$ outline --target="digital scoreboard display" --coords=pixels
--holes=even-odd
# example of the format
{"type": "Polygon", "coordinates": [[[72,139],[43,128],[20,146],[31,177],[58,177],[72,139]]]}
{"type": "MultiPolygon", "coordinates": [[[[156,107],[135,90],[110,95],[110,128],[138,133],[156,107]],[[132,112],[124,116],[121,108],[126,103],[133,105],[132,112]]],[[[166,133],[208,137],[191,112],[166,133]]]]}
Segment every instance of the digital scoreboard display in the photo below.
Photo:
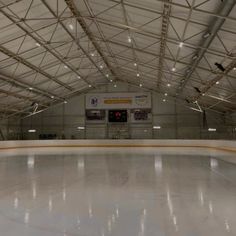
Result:
{"type": "Polygon", "coordinates": [[[127,110],[109,110],[108,118],[109,122],[127,122],[127,110]]]}

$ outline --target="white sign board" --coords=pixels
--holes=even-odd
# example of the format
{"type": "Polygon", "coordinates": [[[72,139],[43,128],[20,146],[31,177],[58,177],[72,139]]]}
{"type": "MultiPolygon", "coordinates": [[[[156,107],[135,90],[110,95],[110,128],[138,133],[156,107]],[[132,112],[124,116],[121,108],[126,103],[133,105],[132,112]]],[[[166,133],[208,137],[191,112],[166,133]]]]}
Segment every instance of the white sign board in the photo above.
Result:
{"type": "Polygon", "coordinates": [[[96,94],[87,94],[86,97],[86,109],[122,109],[145,108],[151,108],[151,94],[149,93],[98,93],[96,94]]]}

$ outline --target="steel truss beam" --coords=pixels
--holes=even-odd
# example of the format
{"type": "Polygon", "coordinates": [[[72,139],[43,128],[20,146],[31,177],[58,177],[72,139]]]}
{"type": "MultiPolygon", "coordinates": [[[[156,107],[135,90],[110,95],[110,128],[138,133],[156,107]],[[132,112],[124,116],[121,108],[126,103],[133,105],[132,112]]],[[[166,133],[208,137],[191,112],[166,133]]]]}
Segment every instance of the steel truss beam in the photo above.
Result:
{"type": "MultiPolygon", "coordinates": [[[[222,12],[220,12],[216,13],[200,9],[199,9],[195,7],[194,6],[193,11],[201,13],[207,15],[213,16],[219,19],[227,20],[236,21],[236,18],[232,17],[228,15],[226,15],[222,12]]],[[[168,0],[157,0],[155,1],[163,2],[170,5],[179,7],[183,8],[187,10],[191,7],[189,6],[188,6],[174,2],[168,2],[168,0]]],[[[225,0],[221,2],[224,2],[222,3],[227,2],[227,4],[230,4],[235,3],[235,0],[228,0],[230,1],[225,0]]]]}
{"type": "MultiPolygon", "coordinates": [[[[203,38],[203,39],[200,45],[201,50],[200,48],[196,53],[196,59],[193,59],[192,63],[190,64],[190,68],[187,70],[184,78],[178,90],[178,94],[180,94],[183,90],[183,89],[188,82],[197,66],[200,62],[204,56],[207,50],[213,41],[215,37],[216,37],[219,30],[222,26],[225,21],[225,18],[219,18],[215,17],[212,21],[208,28],[208,31],[209,35],[207,38],[203,38]]],[[[219,11],[218,14],[222,16],[228,16],[232,10],[235,5],[235,0],[225,0],[222,4],[222,6],[219,11]]]]}
{"type": "MultiPolygon", "coordinates": [[[[17,55],[16,55],[8,50],[1,46],[2,50],[10,54],[5,54],[15,59],[21,63],[22,63],[28,67],[41,74],[58,84],[59,84],[67,89],[72,91],[73,90],[71,87],[55,78],[39,68],[33,65],[27,61],[17,55]]],[[[69,67],[69,66],[71,66],[64,62],[64,60],[49,48],[49,46],[45,44],[42,44],[41,40],[40,40],[33,34],[27,30],[18,22],[6,13],[1,9],[0,8],[0,12],[12,22],[22,30],[29,36],[33,39],[39,44],[55,57],[64,64],[69,67]]],[[[77,73],[76,74],[80,76],[77,71],[77,73]]],[[[27,24],[24,22],[23,20],[24,24],[27,24]]]]}
{"type": "Polygon", "coordinates": [[[113,76],[117,79],[118,79],[116,72],[113,69],[106,57],[103,53],[102,50],[99,45],[96,41],[92,33],[87,26],[86,22],[85,21],[81,15],[81,14],[75,5],[73,0],[65,0],[66,3],[69,8],[74,16],[77,20],[80,25],[92,43],[94,47],[100,56],[103,60],[107,67],[110,71],[113,76]]]}
{"type": "MultiPolygon", "coordinates": [[[[5,82],[15,86],[23,89],[27,89],[28,90],[31,86],[31,85],[24,82],[18,81],[20,80],[13,78],[15,77],[11,77],[4,75],[1,73],[0,76],[0,80],[1,80],[5,82]]],[[[48,98],[52,96],[57,97],[55,94],[50,92],[50,93],[40,89],[36,88],[35,87],[32,91],[31,89],[31,93],[35,93],[33,94],[44,96],[48,98]]]]}
{"type": "MultiPolygon", "coordinates": [[[[76,44],[82,51],[86,56],[99,72],[103,75],[103,72],[99,67],[94,61],[89,54],[80,44],[78,40],[79,39],[76,39],[73,35],[60,20],[59,23],[62,27],[72,39],[76,44]]],[[[57,18],[57,15],[55,13],[48,4],[45,0],[41,0],[43,3],[54,17],[57,18]]],[[[77,73],[73,68],[69,68],[76,73],[77,73]]],[[[84,79],[86,83],[87,83],[89,84],[90,83],[86,80],[88,79],[84,79]]]]}
{"type": "Polygon", "coordinates": [[[0,45],[0,52],[1,52],[9,57],[14,59],[18,62],[24,65],[38,73],[53,81],[58,84],[70,90],[72,90],[72,88],[58,80],[47,73],[29,62],[23,58],[14,53],[6,48],[0,45]]]}
{"type": "MultiPolygon", "coordinates": [[[[161,15],[162,13],[162,12],[157,10],[153,8],[145,7],[147,6],[140,5],[126,1],[127,2],[124,2],[125,5],[131,7],[135,9],[137,9],[152,13],[161,15]]],[[[198,25],[206,27],[208,27],[208,25],[203,23],[199,21],[200,22],[190,19],[189,21],[191,24],[198,25]]],[[[186,22],[186,18],[179,16],[171,15],[170,18],[176,20],[174,19],[181,21],[185,23],[186,22]]],[[[226,29],[220,29],[220,31],[228,33],[232,33],[235,34],[236,32],[226,29]]],[[[115,0],[108,0],[110,1],[119,4],[120,2],[121,1],[115,0]]],[[[86,18],[86,16],[82,16],[85,18],[86,18]]]]}
{"type": "MultiPolygon", "coordinates": [[[[138,52],[142,53],[156,57],[160,58],[160,55],[153,52],[147,51],[143,49],[135,48],[134,46],[134,50],[138,52]]],[[[131,49],[131,47],[125,44],[120,42],[116,42],[109,39],[106,39],[106,40],[108,43],[123,47],[129,49],[131,49]]],[[[176,61],[172,58],[168,56],[165,55],[164,58],[165,59],[170,61],[179,63],[184,65],[187,66],[190,64],[188,63],[183,61],[177,60],[176,61]]],[[[212,71],[203,67],[200,67],[199,64],[197,68],[202,70],[208,72],[212,73],[212,71]]],[[[233,76],[229,75],[229,78],[235,79],[235,76],[233,76]]],[[[103,39],[97,37],[98,40],[103,41],[103,39]]]]}
{"type": "MultiPolygon", "coordinates": [[[[159,87],[162,80],[163,74],[164,61],[166,46],[167,37],[169,25],[169,19],[171,11],[171,7],[170,5],[165,3],[164,6],[164,8],[162,16],[162,21],[161,36],[159,58],[158,72],[157,81],[157,86],[159,87]]],[[[171,2],[173,0],[167,0],[167,2],[171,2]]]]}
{"type": "Polygon", "coordinates": [[[203,88],[201,89],[201,93],[200,93],[196,96],[195,96],[190,100],[194,101],[198,100],[201,96],[206,94],[208,91],[209,90],[214,86],[215,86],[216,82],[220,81],[222,79],[231,71],[236,67],[236,60],[232,61],[226,68],[225,66],[225,70],[224,73],[222,73],[218,75],[213,79],[209,81],[207,85],[203,88]]]}
{"type": "MultiPolygon", "coordinates": [[[[138,34],[149,37],[155,39],[161,39],[161,34],[157,34],[152,32],[143,30],[143,29],[119,23],[120,22],[108,21],[107,20],[100,18],[96,18],[96,21],[102,24],[110,26],[121,29],[134,31],[135,32],[138,34]]],[[[212,55],[224,57],[229,58],[235,58],[236,56],[231,54],[228,55],[216,50],[211,50],[213,49],[201,47],[201,45],[194,45],[186,41],[184,44],[185,46],[191,49],[205,49],[207,53],[208,53],[212,55]]],[[[176,44],[178,45],[179,43],[179,39],[171,38],[173,37],[168,37],[167,39],[166,37],[166,42],[176,44]]],[[[86,16],[83,18],[94,20],[93,18],[86,16]]]]}

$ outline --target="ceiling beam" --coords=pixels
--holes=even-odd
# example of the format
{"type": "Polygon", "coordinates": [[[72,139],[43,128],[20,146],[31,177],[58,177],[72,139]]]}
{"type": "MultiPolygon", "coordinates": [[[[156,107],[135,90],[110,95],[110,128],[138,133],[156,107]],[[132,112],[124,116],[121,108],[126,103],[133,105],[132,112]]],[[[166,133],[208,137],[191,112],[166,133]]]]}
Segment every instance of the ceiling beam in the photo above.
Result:
{"type": "Polygon", "coordinates": [[[227,76],[227,74],[235,68],[236,68],[236,60],[232,61],[226,68],[225,66],[225,70],[224,73],[222,73],[218,75],[213,79],[209,81],[205,87],[200,89],[201,92],[199,93],[195,96],[190,99],[193,101],[194,101],[198,100],[201,96],[206,94],[212,87],[216,85],[216,82],[218,82],[226,76],[227,76]]]}
{"type": "Polygon", "coordinates": [[[38,103],[38,100],[31,98],[28,96],[21,95],[15,92],[8,91],[1,89],[0,90],[0,95],[1,93],[6,95],[9,96],[14,97],[18,99],[22,99],[22,100],[30,102],[34,102],[38,103]]]}
{"type": "MultiPolygon", "coordinates": [[[[145,11],[156,14],[162,14],[162,12],[157,10],[157,9],[152,8],[142,5],[138,5],[136,2],[134,3],[126,1],[124,4],[135,9],[137,9],[145,11]]],[[[192,19],[191,19],[188,21],[192,24],[199,25],[205,27],[209,26],[208,25],[203,23],[200,21],[196,21],[192,19]]],[[[169,17],[183,22],[186,22],[186,18],[180,16],[172,15],[169,17]]],[[[232,31],[228,29],[220,29],[220,31],[224,32],[231,33],[235,34],[236,32],[232,31]]],[[[108,0],[110,1],[118,4],[119,2],[120,4],[120,0],[108,0]]],[[[87,16],[82,16],[85,17],[87,16]]]]}
{"type": "MultiPolygon", "coordinates": [[[[23,82],[22,82],[17,79],[13,77],[8,77],[10,76],[5,75],[2,73],[0,73],[0,80],[1,80],[9,84],[20,88],[25,90],[29,90],[30,86],[31,87],[33,86],[27,83],[23,82]]],[[[31,91],[31,93],[35,93],[33,94],[44,96],[48,98],[54,96],[56,99],[57,97],[58,96],[53,93],[42,90],[38,88],[33,88],[33,89],[29,91],[31,91]]]]}
{"type": "MultiPolygon", "coordinates": [[[[138,34],[149,37],[155,39],[161,39],[161,34],[157,34],[153,32],[144,30],[144,29],[126,25],[121,23],[112,21],[108,21],[105,19],[96,17],[96,21],[102,24],[114,27],[120,29],[128,30],[128,29],[137,33],[138,34]]],[[[192,49],[205,49],[207,53],[211,54],[212,55],[228,58],[236,58],[236,56],[233,54],[226,54],[220,51],[209,49],[211,48],[205,48],[200,46],[202,45],[195,45],[185,41],[184,43],[185,47],[192,49]]],[[[179,39],[178,39],[171,37],[168,36],[166,39],[166,42],[174,44],[179,45],[179,39]]],[[[84,16],[83,18],[93,20],[95,19],[88,16],[84,16]]],[[[236,33],[232,33],[232,34],[236,34],[236,33]]]]}
{"type": "MultiPolygon", "coordinates": [[[[197,51],[195,55],[196,57],[195,59],[193,58],[191,63],[189,69],[186,70],[185,75],[180,86],[179,87],[177,92],[178,94],[182,93],[183,90],[185,86],[188,82],[196,68],[204,56],[207,50],[217,35],[217,34],[219,30],[222,26],[225,21],[225,18],[222,18],[214,17],[211,22],[208,28],[207,34],[208,32],[209,36],[207,38],[203,38],[200,44],[200,49],[198,50],[197,51]]],[[[221,3],[222,5],[218,14],[224,16],[228,16],[232,10],[235,5],[235,0],[226,0],[221,3]]]]}
{"type": "MultiPolygon", "coordinates": [[[[101,74],[105,76],[103,73],[104,73],[98,65],[94,61],[89,54],[89,52],[88,52],[80,45],[79,40],[74,37],[74,36],[60,20],[59,22],[59,18],[58,21],[59,23],[62,27],[72,39],[76,44],[82,51],[90,61],[101,74]]],[[[58,18],[57,15],[56,14],[45,0],[41,0],[46,7],[55,18],[58,18]]],[[[90,82],[85,78],[82,79],[88,84],[90,84],[90,82]]],[[[69,68],[76,73],[78,73],[74,70],[76,69],[74,69],[69,66],[67,67],[69,68]]]]}
{"type": "MultiPolygon", "coordinates": [[[[73,90],[71,87],[52,76],[29,62],[23,58],[22,58],[16,54],[7,49],[2,46],[0,46],[0,51],[12,58],[25,65],[35,71],[41,74],[52,81],[64,87],[69,90],[73,90]]],[[[45,45],[47,44],[42,44],[41,40],[40,40],[33,34],[27,30],[17,21],[11,16],[1,9],[0,8],[0,12],[12,22],[22,30],[29,36],[33,39],[39,44],[43,47],[49,52],[63,63],[65,64],[62,58],[61,58],[54,52],[50,50],[48,46],[45,45]]],[[[24,21],[23,22],[26,24],[24,21]]]]}
{"type": "Polygon", "coordinates": [[[77,8],[73,0],[64,0],[74,16],[77,20],[79,24],[82,28],[98,53],[103,60],[105,64],[110,71],[113,76],[117,79],[119,79],[118,78],[115,71],[113,69],[104,53],[103,53],[101,48],[99,44],[97,42],[92,33],[88,27],[80,12],[77,8]]]}
{"type": "MultiPolygon", "coordinates": [[[[171,5],[169,5],[165,3],[164,6],[164,8],[162,16],[162,21],[161,36],[159,56],[158,72],[157,79],[157,86],[159,87],[162,80],[163,75],[164,61],[166,46],[167,38],[168,34],[169,24],[170,24],[169,19],[171,11],[171,5]]],[[[171,2],[173,0],[167,0],[167,2],[171,2]]]]}
{"type": "MultiPolygon", "coordinates": [[[[216,13],[204,10],[203,9],[193,8],[194,13],[195,12],[198,12],[206,15],[213,16],[219,19],[227,20],[236,21],[236,18],[232,17],[228,15],[226,15],[222,12],[220,11],[216,13]]],[[[188,6],[175,2],[168,2],[168,0],[157,0],[155,1],[162,2],[163,2],[170,5],[180,7],[185,9],[188,10],[190,9],[190,6],[188,6]]],[[[224,1],[221,0],[222,3],[227,2],[227,4],[230,4],[235,2],[235,0],[231,0],[227,1],[228,0],[222,0],[224,1]]]]}
{"type": "MultiPolygon", "coordinates": [[[[138,52],[146,54],[151,56],[158,57],[159,59],[160,55],[150,51],[147,51],[147,50],[134,47],[134,51],[135,50],[138,52]]],[[[112,44],[123,47],[129,49],[131,49],[131,47],[126,44],[119,42],[118,42],[108,39],[105,40],[110,43],[111,44],[112,44]]],[[[197,68],[210,73],[214,73],[214,72],[210,70],[203,67],[200,67],[198,64],[197,68]]],[[[173,58],[166,55],[165,54],[164,59],[174,62],[176,61],[173,59],[173,58]]],[[[189,63],[179,60],[177,60],[176,62],[184,65],[187,66],[189,65],[189,63]]],[[[228,77],[234,79],[236,79],[236,77],[234,76],[229,75],[228,77]]],[[[102,41],[104,39],[97,37],[98,40],[102,41]]],[[[184,74],[183,75],[184,77],[184,74]]]]}

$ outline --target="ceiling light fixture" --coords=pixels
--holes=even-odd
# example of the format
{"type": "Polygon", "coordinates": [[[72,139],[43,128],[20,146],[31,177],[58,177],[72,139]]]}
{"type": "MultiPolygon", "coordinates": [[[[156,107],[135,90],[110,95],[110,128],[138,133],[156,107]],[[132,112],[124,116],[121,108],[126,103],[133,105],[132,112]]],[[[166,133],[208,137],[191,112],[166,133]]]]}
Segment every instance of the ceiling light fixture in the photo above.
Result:
{"type": "Polygon", "coordinates": [[[234,67],[233,70],[236,71],[236,67],[234,67]]]}
{"type": "Polygon", "coordinates": [[[168,94],[166,93],[163,95],[168,96],[168,94]]]}
{"type": "Polygon", "coordinates": [[[106,74],[107,79],[109,76],[109,74],[106,74]]]}
{"type": "Polygon", "coordinates": [[[68,66],[66,65],[63,66],[65,67],[63,68],[68,69],[68,66]]]}
{"type": "Polygon", "coordinates": [[[182,48],[184,44],[183,42],[180,42],[179,45],[180,48],[182,48]]]}
{"type": "Polygon", "coordinates": [[[38,47],[42,46],[37,42],[36,41],[36,46],[38,47]]]}
{"type": "Polygon", "coordinates": [[[163,102],[166,102],[166,99],[163,99],[163,102]]]}
{"type": "Polygon", "coordinates": [[[115,83],[114,87],[116,88],[117,86],[115,83]]]}
{"type": "Polygon", "coordinates": [[[78,74],[77,78],[80,79],[81,78],[78,74]]]}
{"type": "Polygon", "coordinates": [[[37,131],[34,129],[29,129],[28,132],[31,133],[35,133],[37,131]]]}
{"type": "Polygon", "coordinates": [[[141,76],[139,75],[141,74],[137,73],[137,77],[141,76]]]}
{"type": "Polygon", "coordinates": [[[90,84],[87,86],[90,88],[93,86],[90,84]]]}
{"type": "Polygon", "coordinates": [[[217,131],[216,130],[216,128],[208,128],[208,131],[213,132],[217,131]]]}
{"type": "Polygon", "coordinates": [[[153,126],[153,129],[161,129],[161,126],[153,126]]]}
{"type": "Polygon", "coordinates": [[[104,68],[103,65],[100,65],[100,69],[103,69],[104,68]]]}
{"type": "Polygon", "coordinates": [[[142,87],[143,86],[140,82],[139,86],[142,87]]]}
{"type": "Polygon", "coordinates": [[[68,101],[64,100],[64,104],[67,104],[67,102],[68,101]]]}
{"type": "Polygon", "coordinates": [[[137,65],[137,63],[134,63],[135,68],[137,65]]]}
{"type": "Polygon", "coordinates": [[[169,87],[172,85],[169,83],[166,85],[169,87]]]}
{"type": "Polygon", "coordinates": [[[175,72],[176,70],[175,66],[174,68],[173,66],[172,71],[175,72]]]}
{"type": "Polygon", "coordinates": [[[52,94],[51,98],[54,99],[54,96],[52,94]]]}
{"type": "Polygon", "coordinates": [[[69,24],[69,27],[72,31],[74,28],[75,27],[71,24],[69,24]]]}
{"type": "Polygon", "coordinates": [[[96,55],[93,53],[91,53],[91,56],[94,57],[96,55]]]}
{"type": "Polygon", "coordinates": [[[218,81],[216,82],[217,86],[220,82],[218,81]]]}
{"type": "Polygon", "coordinates": [[[128,40],[128,42],[131,43],[132,41],[131,37],[129,35],[128,40]]]}
{"type": "Polygon", "coordinates": [[[29,87],[29,90],[33,90],[33,88],[31,87],[29,87]]]}
{"type": "Polygon", "coordinates": [[[112,78],[111,80],[110,78],[110,82],[113,82],[112,78]]]}

